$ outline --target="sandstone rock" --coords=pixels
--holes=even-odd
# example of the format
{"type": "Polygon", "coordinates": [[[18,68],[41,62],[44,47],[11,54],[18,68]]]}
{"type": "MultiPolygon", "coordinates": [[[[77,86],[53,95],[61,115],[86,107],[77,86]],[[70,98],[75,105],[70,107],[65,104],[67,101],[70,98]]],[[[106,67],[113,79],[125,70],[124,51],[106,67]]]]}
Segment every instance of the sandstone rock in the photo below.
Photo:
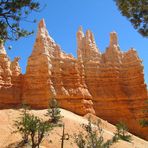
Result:
{"type": "Polygon", "coordinates": [[[47,108],[49,100],[53,97],[57,98],[59,102],[61,107],[65,108],[80,114],[84,114],[90,111],[94,113],[92,106],[93,104],[91,100],[91,96],[86,88],[86,84],[82,83],[82,78],[80,73],[78,69],[78,63],[76,59],[70,55],[65,54],[49,35],[45,25],[44,20],[42,20],[39,24],[37,36],[32,55],[29,57],[26,74],[25,75],[22,100],[27,103],[34,107],[39,108],[47,108]]]}
{"type": "Polygon", "coordinates": [[[92,113],[114,124],[121,120],[127,123],[131,132],[148,140],[148,128],[141,128],[138,121],[145,116],[142,112],[146,105],[144,102],[148,97],[146,86],[144,80],[143,67],[142,62],[139,58],[136,51],[133,48],[126,52],[121,52],[118,42],[118,38],[116,32],[112,32],[110,35],[110,41],[109,45],[104,53],[101,53],[96,45],[93,33],[88,29],[84,35],[83,31],[81,26],[77,33],[77,58],[75,58],[71,55],[63,52],[59,45],[57,45],[53,39],[49,35],[44,20],[41,20],[38,26],[38,30],[37,35],[31,56],[29,57],[27,65],[26,74],[22,75],[18,62],[19,58],[15,58],[13,62],[10,61],[2,44],[0,46],[0,106],[5,107],[9,105],[15,105],[23,103],[27,103],[34,108],[47,108],[49,100],[53,97],[57,99],[61,107],[81,115],[84,115],[88,113],[92,113]]]}
{"type": "Polygon", "coordinates": [[[3,45],[1,42],[0,49],[0,82],[1,86],[9,86],[10,85],[11,87],[11,73],[12,75],[10,68],[10,60],[7,55],[3,45]]]}
{"type": "Polygon", "coordinates": [[[21,94],[21,81],[19,75],[21,72],[19,65],[16,58],[14,61],[14,62],[11,63],[10,59],[9,59],[2,43],[1,42],[0,49],[0,107],[6,108],[7,106],[12,105],[20,104],[21,94]]]}
{"type": "Polygon", "coordinates": [[[16,57],[15,56],[14,61],[11,62],[10,68],[12,72],[12,76],[19,76],[21,73],[21,69],[18,62],[20,59],[20,57],[16,57]]]}
{"type": "Polygon", "coordinates": [[[77,58],[82,57],[81,60],[83,64],[85,76],[85,81],[89,91],[92,96],[92,100],[94,105],[94,108],[96,115],[114,124],[121,120],[127,123],[130,130],[133,133],[143,137],[148,138],[147,136],[148,128],[141,128],[139,124],[139,120],[145,116],[142,113],[142,111],[145,107],[144,101],[148,98],[147,94],[146,85],[144,82],[143,70],[143,66],[135,50],[132,49],[126,52],[121,52],[118,43],[117,35],[114,31],[110,35],[110,42],[109,46],[103,54],[98,54],[98,59],[91,51],[87,56],[86,54],[87,51],[91,50],[93,46],[89,47],[78,46],[78,50],[82,55],[77,58]],[[85,50],[86,52],[82,52],[85,50]]]}

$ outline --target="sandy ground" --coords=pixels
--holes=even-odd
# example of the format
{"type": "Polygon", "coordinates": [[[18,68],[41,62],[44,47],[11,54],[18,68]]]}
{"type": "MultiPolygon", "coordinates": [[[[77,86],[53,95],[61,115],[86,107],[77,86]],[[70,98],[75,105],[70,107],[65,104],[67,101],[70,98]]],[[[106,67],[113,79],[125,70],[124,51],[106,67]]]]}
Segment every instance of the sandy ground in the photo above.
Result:
{"type": "MultiPolygon", "coordinates": [[[[21,137],[19,133],[13,133],[14,129],[15,131],[14,122],[20,114],[20,110],[8,109],[4,109],[6,110],[0,110],[0,148],[14,148],[14,146],[18,141],[18,144],[21,140],[21,137]]],[[[64,141],[64,148],[77,148],[76,144],[74,142],[73,137],[74,133],[78,133],[82,129],[80,125],[82,124],[86,124],[87,123],[87,119],[86,118],[90,115],[87,115],[84,117],[79,116],[69,111],[62,109],[61,110],[61,115],[63,116],[62,120],[65,124],[65,133],[67,133],[70,135],[69,140],[64,141]]],[[[58,127],[51,131],[49,135],[47,135],[41,145],[41,148],[60,148],[61,146],[61,142],[62,128],[58,127]]],[[[112,148],[148,148],[148,142],[133,135],[132,134],[132,139],[133,139],[132,143],[127,142],[123,141],[120,141],[112,146],[112,148]]],[[[113,135],[114,130],[115,132],[115,127],[107,122],[102,120],[102,124],[101,125],[103,129],[104,133],[104,138],[106,139],[110,139],[113,135]]],[[[46,114],[47,110],[32,110],[31,112],[36,115],[45,119],[48,117],[46,117],[42,116],[46,114]]],[[[93,120],[96,120],[96,118],[97,117],[93,116],[93,120]]],[[[25,146],[29,148],[31,147],[29,146],[25,146]]]]}

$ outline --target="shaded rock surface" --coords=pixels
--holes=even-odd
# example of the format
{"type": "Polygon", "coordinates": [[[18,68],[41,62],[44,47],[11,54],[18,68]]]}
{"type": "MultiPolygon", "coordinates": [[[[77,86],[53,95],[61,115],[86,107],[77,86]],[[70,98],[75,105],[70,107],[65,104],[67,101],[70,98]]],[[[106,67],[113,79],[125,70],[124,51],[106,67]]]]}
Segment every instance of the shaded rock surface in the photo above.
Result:
{"type": "Polygon", "coordinates": [[[83,31],[81,26],[77,33],[77,58],[63,52],[59,45],[57,45],[53,39],[49,35],[44,20],[41,20],[38,27],[38,32],[31,56],[29,57],[25,75],[21,75],[21,70],[18,63],[19,57],[15,58],[11,63],[2,44],[0,47],[0,106],[5,107],[9,105],[14,105],[22,103],[26,103],[35,108],[48,108],[48,103],[50,98],[55,97],[58,101],[61,107],[81,115],[84,115],[88,113],[92,113],[114,124],[119,121],[123,121],[127,123],[130,130],[133,133],[144,138],[148,139],[148,128],[141,128],[139,124],[139,120],[146,117],[142,112],[146,105],[144,101],[148,99],[146,83],[144,81],[143,67],[142,62],[138,56],[136,51],[133,48],[126,52],[122,52],[119,47],[117,34],[114,32],[110,33],[110,41],[109,45],[104,53],[101,53],[96,45],[93,33],[88,29],[84,35],[83,31]]]}

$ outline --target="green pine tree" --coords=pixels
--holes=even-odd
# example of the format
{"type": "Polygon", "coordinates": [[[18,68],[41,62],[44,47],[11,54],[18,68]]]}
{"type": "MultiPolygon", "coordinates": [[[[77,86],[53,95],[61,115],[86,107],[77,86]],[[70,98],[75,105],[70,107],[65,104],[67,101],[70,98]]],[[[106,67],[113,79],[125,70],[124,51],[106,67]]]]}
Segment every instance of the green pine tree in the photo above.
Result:
{"type": "Polygon", "coordinates": [[[26,108],[23,110],[23,114],[20,115],[22,116],[18,118],[15,122],[15,124],[14,124],[17,129],[15,132],[17,132],[21,134],[22,136],[23,141],[22,146],[31,141],[31,147],[34,148],[39,148],[40,145],[42,141],[45,137],[45,134],[49,132],[49,131],[53,129],[53,128],[52,124],[48,123],[50,122],[44,121],[38,117],[34,115],[29,113],[26,108]]]}
{"type": "Polygon", "coordinates": [[[21,26],[21,23],[25,21],[25,22],[29,22],[27,21],[34,23],[36,22],[34,18],[34,20],[28,20],[28,18],[27,18],[33,11],[36,12],[38,11],[39,12],[40,7],[40,3],[34,0],[22,0],[24,1],[18,0],[1,0],[0,3],[0,42],[3,42],[7,40],[17,40],[21,38],[29,35],[33,33],[33,31],[27,31],[29,30],[22,27],[24,26],[21,26]]]}
{"type": "Polygon", "coordinates": [[[136,30],[144,37],[148,37],[148,0],[114,0],[118,8],[122,15],[126,17],[131,23],[136,30]]]}
{"type": "Polygon", "coordinates": [[[81,148],[108,148],[114,143],[118,141],[117,137],[116,140],[115,140],[114,136],[113,138],[106,141],[104,139],[103,134],[103,130],[100,125],[101,123],[101,122],[99,119],[98,122],[94,123],[93,124],[90,118],[88,119],[88,123],[87,125],[83,124],[82,127],[83,128],[85,132],[79,132],[78,134],[74,134],[74,140],[78,147],[81,148]]]}
{"type": "Polygon", "coordinates": [[[115,136],[118,140],[119,139],[130,142],[132,141],[131,135],[128,134],[128,129],[127,125],[123,122],[120,121],[120,122],[116,124],[116,131],[115,136]]]}
{"type": "Polygon", "coordinates": [[[59,107],[58,104],[57,100],[54,98],[52,98],[49,103],[49,107],[47,113],[48,117],[49,116],[52,123],[56,124],[60,121],[61,117],[60,111],[61,112],[59,107]]]}
{"type": "Polygon", "coordinates": [[[144,111],[142,112],[145,114],[145,118],[141,119],[140,121],[140,125],[143,127],[148,127],[148,99],[146,102],[146,107],[144,111]]]}

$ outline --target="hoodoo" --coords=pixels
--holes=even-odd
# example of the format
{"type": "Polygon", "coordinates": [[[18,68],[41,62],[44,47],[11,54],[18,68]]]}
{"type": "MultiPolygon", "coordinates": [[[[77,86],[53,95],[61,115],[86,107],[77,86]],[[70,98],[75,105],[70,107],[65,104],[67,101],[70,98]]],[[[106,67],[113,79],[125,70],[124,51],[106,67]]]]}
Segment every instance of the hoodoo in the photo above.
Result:
{"type": "Polygon", "coordinates": [[[84,79],[84,75],[80,71],[81,67],[78,63],[77,59],[70,55],[65,54],[49,35],[47,30],[43,19],[39,24],[37,36],[32,54],[29,58],[28,62],[27,69],[24,80],[23,95],[22,100],[34,107],[39,108],[47,108],[50,97],[56,97],[63,108],[73,111],[79,114],[85,114],[89,112],[95,113],[93,107],[92,98],[85,84],[84,79]]]}
{"type": "Polygon", "coordinates": [[[3,45],[3,43],[1,43],[0,46],[0,107],[2,108],[6,108],[10,106],[17,105],[21,103],[22,84],[21,79],[22,81],[21,70],[18,62],[19,58],[15,58],[14,61],[11,62],[8,56],[7,55],[6,51],[3,45]]]}
{"type": "Polygon", "coordinates": [[[142,128],[139,124],[139,120],[145,117],[144,113],[142,112],[146,106],[145,102],[148,98],[147,89],[144,79],[143,68],[142,62],[138,56],[136,51],[133,48],[126,52],[122,52],[119,46],[116,32],[110,33],[110,41],[109,45],[104,53],[101,53],[96,45],[93,33],[88,29],[84,35],[83,31],[81,26],[77,33],[77,58],[75,58],[71,55],[64,53],[61,49],[49,35],[45,24],[44,20],[41,20],[38,26],[38,30],[37,35],[31,56],[29,57],[26,70],[26,74],[22,75],[18,62],[19,58],[15,58],[13,62],[10,61],[2,44],[0,46],[0,107],[6,107],[20,104],[25,102],[34,108],[47,108],[48,104],[50,98],[55,97],[58,101],[61,107],[81,115],[84,115],[88,113],[92,113],[114,124],[120,121],[126,122],[131,132],[143,138],[148,139],[148,128],[142,128]]]}

